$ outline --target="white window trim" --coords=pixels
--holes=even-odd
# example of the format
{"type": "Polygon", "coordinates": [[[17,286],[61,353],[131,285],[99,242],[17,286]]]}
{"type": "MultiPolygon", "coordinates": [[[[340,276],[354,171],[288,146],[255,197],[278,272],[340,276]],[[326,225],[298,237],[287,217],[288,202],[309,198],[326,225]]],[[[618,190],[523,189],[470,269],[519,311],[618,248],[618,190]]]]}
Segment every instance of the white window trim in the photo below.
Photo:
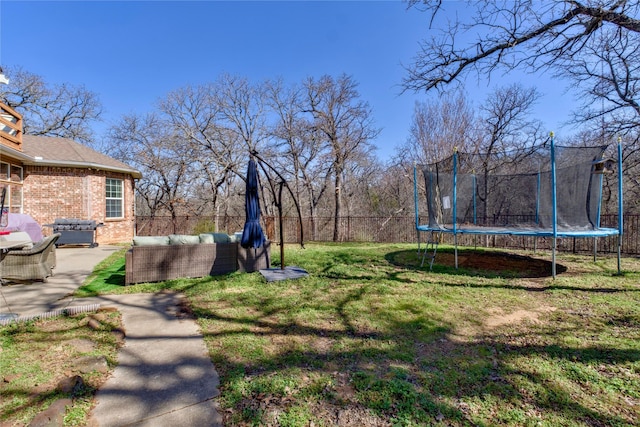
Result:
{"type": "Polygon", "coordinates": [[[6,175],[0,176],[0,183],[7,188],[5,203],[5,208],[12,213],[23,213],[24,205],[24,167],[4,161],[0,163],[6,167],[6,175]],[[12,173],[13,175],[12,169],[20,170],[20,180],[13,180],[12,173]],[[20,188],[20,195],[19,200],[16,200],[13,189],[20,188]]]}
{"type": "Polygon", "coordinates": [[[109,220],[113,220],[124,219],[124,180],[116,178],[106,178],[105,183],[105,219],[109,220]],[[120,183],[120,188],[122,196],[120,197],[107,197],[106,190],[108,180],[116,181],[120,183]],[[108,216],[108,213],[106,209],[106,204],[108,200],[117,200],[120,202],[120,206],[121,216],[116,217],[108,216]]]}

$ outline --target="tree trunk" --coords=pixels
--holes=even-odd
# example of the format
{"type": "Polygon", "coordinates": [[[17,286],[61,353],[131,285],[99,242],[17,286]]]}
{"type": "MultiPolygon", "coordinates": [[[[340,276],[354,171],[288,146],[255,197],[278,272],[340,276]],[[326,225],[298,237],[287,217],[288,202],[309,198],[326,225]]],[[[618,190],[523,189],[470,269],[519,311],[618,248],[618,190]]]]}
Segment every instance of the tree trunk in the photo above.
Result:
{"type": "Polygon", "coordinates": [[[309,210],[310,216],[310,224],[311,240],[316,240],[317,233],[317,229],[316,212],[313,202],[311,203],[310,204],[309,210]]]}
{"type": "Polygon", "coordinates": [[[339,230],[340,226],[340,219],[342,207],[341,188],[341,174],[337,167],[336,169],[335,184],[335,207],[334,224],[333,241],[337,243],[340,239],[340,234],[339,230]]]}

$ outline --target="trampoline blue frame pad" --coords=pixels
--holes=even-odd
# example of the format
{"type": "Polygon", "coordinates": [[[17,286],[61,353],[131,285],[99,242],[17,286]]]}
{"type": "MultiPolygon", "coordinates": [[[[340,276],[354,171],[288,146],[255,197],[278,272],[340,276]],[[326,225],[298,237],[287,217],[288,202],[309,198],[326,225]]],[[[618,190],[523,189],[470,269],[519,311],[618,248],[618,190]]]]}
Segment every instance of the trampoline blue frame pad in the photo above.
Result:
{"type": "MultiPolygon", "coordinates": [[[[485,235],[509,235],[520,236],[543,237],[554,237],[553,230],[533,227],[528,228],[526,227],[513,228],[507,227],[485,227],[458,225],[454,231],[453,227],[431,227],[424,225],[418,225],[417,230],[421,232],[440,232],[454,234],[485,235]]],[[[619,229],[607,228],[586,229],[566,228],[557,227],[556,237],[568,237],[583,238],[613,236],[619,235],[619,229]]]]}

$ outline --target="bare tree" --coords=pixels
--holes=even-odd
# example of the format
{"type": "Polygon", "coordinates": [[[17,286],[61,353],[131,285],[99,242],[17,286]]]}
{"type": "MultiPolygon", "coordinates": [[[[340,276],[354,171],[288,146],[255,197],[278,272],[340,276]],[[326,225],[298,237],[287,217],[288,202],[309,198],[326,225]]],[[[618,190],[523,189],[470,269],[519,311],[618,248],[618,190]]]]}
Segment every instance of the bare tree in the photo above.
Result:
{"type": "Polygon", "coordinates": [[[526,88],[519,84],[514,84],[509,86],[495,89],[481,106],[479,111],[481,139],[476,146],[476,151],[489,155],[516,151],[525,152],[530,148],[540,142],[542,125],[539,120],[531,119],[532,108],[541,95],[535,88],[526,88]]]}
{"type": "MultiPolygon", "coordinates": [[[[241,171],[237,172],[239,176],[244,176],[245,165],[252,153],[259,153],[263,159],[270,158],[271,152],[270,148],[267,144],[268,129],[266,111],[267,104],[265,83],[252,84],[245,78],[223,73],[213,85],[212,95],[219,112],[217,125],[225,130],[225,135],[230,136],[229,140],[234,142],[230,145],[235,151],[235,155],[243,164],[241,171]]],[[[264,203],[263,212],[268,216],[274,216],[272,204],[264,203]]],[[[275,191],[271,190],[272,195],[275,199],[275,191]]]]}
{"type": "MultiPolygon", "coordinates": [[[[468,73],[489,74],[498,69],[509,70],[520,66],[532,71],[560,67],[555,70],[564,71],[567,64],[572,63],[573,58],[582,56],[584,46],[597,37],[605,37],[611,34],[607,29],[614,28],[622,32],[640,32],[640,22],[637,18],[640,6],[637,1],[615,0],[592,0],[588,1],[568,0],[561,1],[519,0],[507,1],[495,0],[467,1],[467,8],[474,11],[466,21],[454,21],[440,35],[422,43],[413,65],[407,68],[408,74],[404,81],[404,88],[412,90],[430,90],[460,79],[468,73]],[[461,45],[460,40],[469,35],[475,39],[461,45]]],[[[452,3],[435,0],[409,0],[408,4],[426,11],[431,15],[431,23],[452,3]]]]}
{"type": "Polygon", "coordinates": [[[133,165],[138,165],[144,176],[139,185],[141,195],[152,212],[187,212],[199,214],[211,207],[218,212],[221,206],[230,207],[241,193],[237,178],[243,178],[246,162],[251,154],[273,166],[262,170],[267,175],[264,211],[266,216],[273,215],[273,206],[267,199],[281,203],[278,183],[286,179],[288,192],[293,195],[293,205],[279,206],[300,213],[299,198],[307,199],[311,217],[317,215],[318,206],[332,205],[327,196],[332,183],[336,191],[333,206],[336,217],[334,238],[339,239],[338,226],[343,205],[342,192],[352,190],[352,204],[360,206],[364,203],[361,188],[356,185],[359,177],[370,173],[370,140],[378,134],[371,122],[371,112],[367,104],[359,99],[355,82],[345,75],[336,80],[326,76],[317,81],[310,78],[302,84],[288,87],[276,82],[253,85],[245,79],[223,74],[215,83],[178,89],[168,94],[159,104],[159,112],[145,117],[124,117],[121,123],[111,129],[110,137],[115,143],[111,150],[112,155],[133,165]],[[179,205],[171,205],[174,200],[181,201],[179,205]]]}
{"type": "Polygon", "coordinates": [[[474,140],[473,132],[476,127],[474,113],[472,108],[461,91],[448,96],[442,96],[432,101],[416,102],[407,140],[396,149],[395,163],[410,165],[414,163],[431,163],[449,156],[453,153],[454,147],[465,152],[474,140]]]}
{"type": "Polygon", "coordinates": [[[377,165],[377,171],[372,174],[367,192],[370,205],[369,209],[373,216],[393,217],[402,213],[406,215],[413,212],[414,207],[412,163],[406,164],[392,163],[387,165],[377,165]]]}
{"type": "Polygon", "coordinates": [[[584,47],[584,55],[576,58],[564,68],[564,73],[571,78],[574,87],[580,91],[582,104],[575,114],[573,121],[577,123],[591,122],[600,128],[602,133],[621,134],[640,126],[640,34],[610,29],[606,35],[595,39],[584,47]]]}
{"type": "Polygon", "coordinates": [[[334,199],[334,222],[333,241],[340,241],[340,224],[342,212],[343,194],[342,182],[347,164],[353,157],[358,155],[379,133],[379,129],[375,128],[372,122],[372,111],[366,102],[359,99],[357,84],[351,76],[343,75],[335,79],[331,76],[325,75],[318,79],[308,78],[304,84],[306,91],[306,111],[312,114],[314,121],[314,126],[322,135],[330,150],[331,165],[333,169],[335,194],[334,199]]]}
{"type": "Polygon", "coordinates": [[[241,163],[246,157],[242,142],[238,137],[238,133],[228,127],[224,121],[223,111],[216,93],[219,89],[219,85],[207,84],[194,87],[184,87],[171,92],[159,103],[159,107],[170,125],[182,138],[185,145],[191,148],[192,152],[197,155],[192,158],[194,170],[198,172],[193,176],[192,188],[199,184],[201,188],[200,195],[203,201],[209,201],[212,209],[219,215],[222,207],[228,207],[229,189],[233,187],[233,177],[239,174],[242,168],[241,163]],[[220,200],[221,195],[225,196],[220,200]]]}
{"type": "Polygon", "coordinates": [[[361,147],[357,155],[353,156],[352,160],[345,165],[343,181],[345,208],[348,216],[372,216],[374,212],[379,211],[381,205],[378,199],[379,194],[373,186],[377,179],[379,174],[383,173],[374,152],[374,147],[370,145],[366,145],[361,147]]]}
{"type": "Polygon", "coordinates": [[[267,134],[265,110],[266,105],[264,84],[251,84],[246,78],[225,74],[217,80],[213,93],[223,126],[236,134],[235,140],[244,143],[247,152],[261,149],[267,134]]]}
{"type": "Polygon", "coordinates": [[[24,134],[50,136],[69,138],[89,145],[93,143],[94,136],[91,125],[100,118],[102,107],[97,95],[82,86],[73,86],[68,84],[56,85],[50,85],[40,76],[29,72],[17,67],[6,67],[6,74],[11,77],[9,85],[0,85],[0,99],[9,106],[23,115],[24,134]]]}
{"type": "Polygon", "coordinates": [[[521,197],[527,200],[531,195],[517,190],[518,182],[511,183],[514,188],[511,200],[507,202],[502,195],[490,203],[489,199],[492,194],[492,188],[499,184],[506,185],[508,180],[518,180],[510,177],[510,173],[522,174],[528,172],[535,172],[530,164],[525,163],[533,153],[536,146],[542,142],[545,137],[540,120],[531,119],[532,108],[540,96],[535,88],[526,88],[518,84],[514,84],[510,86],[498,88],[491,93],[480,107],[479,120],[478,140],[475,146],[478,160],[476,171],[482,175],[482,190],[478,195],[482,212],[486,215],[488,206],[493,206],[496,213],[502,213],[498,206],[512,204],[514,198],[521,197]],[[488,177],[493,174],[491,184],[488,177]]]}
{"type": "Polygon", "coordinates": [[[139,198],[145,203],[144,208],[152,217],[161,212],[167,212],[171,215],[175,231],[177,227],[177,219],[188,196],[189,192],[187,184],[190,178],[193,155],[188,146],[184,144],[182,139],[173,132],[171,126],[155,114],[149,114],[145,116],[128,115],[123,117],[119,123],[111,127],[108,132],[111,143],[109,154],[135,167],[140,170],[144,178],[139,184],[137,189],[139,198]]]}
{"type": "MultiPolygon", "coordinates": [[[[467,155],[458,159],[460,163],[464,162],[466,167],[481,175],[486,183],[489,174],[498,166],[503,173],[516,171],[526,161],[534,146],[540,144],[545,136],[541,131],[541,123],[531,118],[532,109],[539,97],[538,90],[516,84],[495,89],[475,111],[459,91],[455,97],[440,96],[437,100],[427,103],[416,103],[409,139],[399,148],[393,162],[398,177],[405,177],[405,185],[391,183],[392,187],[410,190],[413,174],[410,168],[415,163],[431,163],[448,159],[457,150],[467,155]]],[[[486,201],[492,189],[484,185],[482,194],[478,194],[480,201],[486,201]]],[[[418,190],[422,193],[424,189],[418,180],[418,190]]],[[[404,199],[396,196],[399,201],[404,199]]]]}
{"type": "Polygon", "coordinates": [[[271,136],[278,154],[273,157],[273,162],[285,173],[292,178],[297,200],[306,202],[301,203],[308,211],[311,222],[311,237],[312,241],[317,234],[317,212],[320,202],[330,185],[332,173],[332,166],[322,161],[327,153],[327,147],[321,134],[313,125],[313,121],[303,113],[304,93],[301,86],[295,85],[286,88],[281,81],[272,81],[267,86],[268,103],[277,117],[271,131],[271,136]]]}

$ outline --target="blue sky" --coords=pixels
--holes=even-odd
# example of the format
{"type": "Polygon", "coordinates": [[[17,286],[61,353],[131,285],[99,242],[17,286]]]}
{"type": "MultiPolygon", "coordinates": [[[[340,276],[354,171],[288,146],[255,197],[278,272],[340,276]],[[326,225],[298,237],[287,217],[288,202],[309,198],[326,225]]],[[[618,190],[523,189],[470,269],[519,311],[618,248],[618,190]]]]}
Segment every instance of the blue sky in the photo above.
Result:
{"type": "MultiPolygon", "coordinates": [[[[156,101],[170,91],[186,85],[214,81],[222,72],[242,76],[254,81],[281,77],[287,82],[299,82],[308,76],[349,74],[358,82],[361,97],[372,106],[375,124],[383,129],[375,144],[383,161],[393,154],[396,146],[407,139],[414,103],[438,94],[401,94],[399,86],[405,73],[402,64],[409,64],[418,49],[418,42],[428,35],[428,16],[416,10],[408,10],[402,1],[237,1],[233,2],[215,1],[23,1],[1,0],[0,5],[0,64],[20,67],[44,77],[47,82],[82,85],[98,94],[105,108],[105,125],[97,128],[98,133],[124,114],[151,111],[156,101]]],[[[513,75],[505,83],[521,79],[526,85],[534,81],[544,95],[536,110],[537,115],[550,130],[559,131],[572,106],[569,96],[563,95],[562,86],[543,76],[513,75]]],[[[502,82],[495,78],[490,82],[473,80],[466,88],[472,100],[481,102],[489,89],[502,82]]],[[[448,2],[454,8],[457,2],[448,2]]]]}

